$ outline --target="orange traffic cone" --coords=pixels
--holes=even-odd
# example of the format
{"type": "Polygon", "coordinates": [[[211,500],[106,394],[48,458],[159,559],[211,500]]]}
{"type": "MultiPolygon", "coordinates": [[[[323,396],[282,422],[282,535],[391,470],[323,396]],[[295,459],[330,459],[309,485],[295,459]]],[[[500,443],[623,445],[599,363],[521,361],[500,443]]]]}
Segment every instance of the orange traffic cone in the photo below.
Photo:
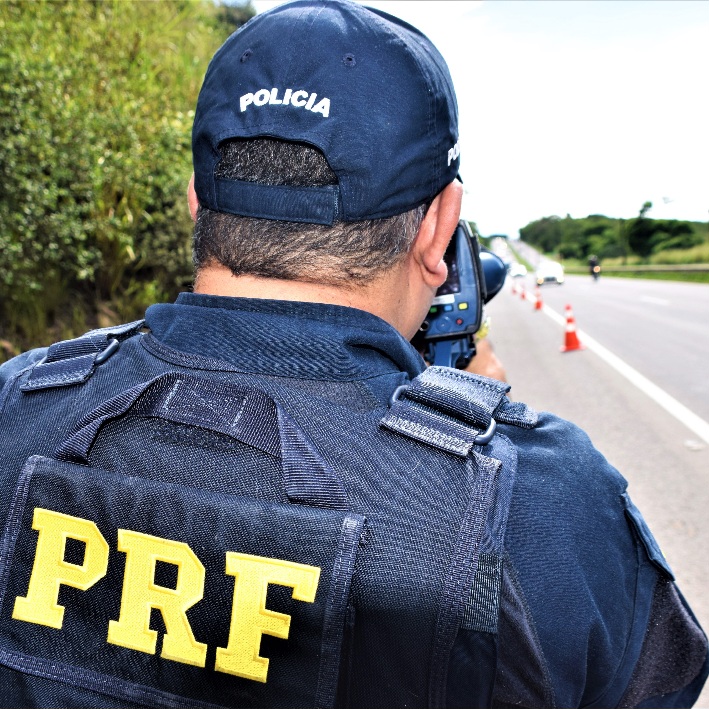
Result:
{"type": "Polygon", "coordinates": [[[541,292],[539,286],[536,286],[535,291],[535,301],[534,310],[542,310],[543,304],[541,296],[541,292]]]}
{"type": "Polygon", "coordinates": [[[574,315],[571,306],[567,304],[565,309],[566,319],[566,323],[565,340],[564,345],[560,348],[561,352],[565,352],[586,349],[580,342],[577,335],[574,315]]]}
{"type": "Polygon", "coordinates": [[[512,285],[511,293],[512,295],[516,295],[517,293],[517,284],[515,280],[513,280],[512,285]]]}
{"type": "Polygon", "coordinates": [[[520,296],[522,300],[526,300],[526,295],[524,286],[522,283],[520,290],[520,296]]]}

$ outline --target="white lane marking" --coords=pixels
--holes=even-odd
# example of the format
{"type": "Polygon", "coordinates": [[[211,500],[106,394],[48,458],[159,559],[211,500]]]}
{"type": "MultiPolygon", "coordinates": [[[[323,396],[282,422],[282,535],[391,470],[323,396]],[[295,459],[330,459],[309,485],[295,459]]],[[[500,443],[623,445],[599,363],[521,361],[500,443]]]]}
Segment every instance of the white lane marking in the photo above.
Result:
{"type": "MultiPolygon", "coordinates": [[[[697,435],[705,442],[709,444],[709,424],[621,359],[599,343],[599,342],[583,331],[577,329],[577,334],[581,342],[624,377],[697,435]]],[[[558,324],[565,326],[566,322],[565,317],[543,304],[542,310],[545,314],[558,324]]]]}
{"type": "Polygon", "coordinates": [[[652,296],[641,296],[640,301],[648,303],[655,304],[663,306],[667,306],[670,305],[670,301],[666,299],[652,296]]]}

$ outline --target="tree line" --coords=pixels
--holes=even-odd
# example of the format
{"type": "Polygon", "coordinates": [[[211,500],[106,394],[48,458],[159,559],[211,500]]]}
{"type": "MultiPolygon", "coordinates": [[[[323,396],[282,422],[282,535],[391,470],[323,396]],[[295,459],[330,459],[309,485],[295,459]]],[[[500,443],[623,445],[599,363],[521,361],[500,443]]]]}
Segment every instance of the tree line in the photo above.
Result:
{"type": "Polygon", "coordinates": [[[25,348],[76,335],[91,327],[139,317],[147,304],[171,298],[191,279],[191,223],[184,194],[191,170],[190,140],[194,106],[209,59],[221,42],[255,13],[250,5],[224,5],[208,0],[162,0],[158,2],[111,0],[6,0],[0,3],[0,200],[0,361],[25,348]]]}
{"type": "Polygon", "coordinates": [[[661,260],[662,253],[688,249],[701,245],[706,241],[707,223],[650,218],[648,213],[652,208],[652,203],[648,201],[641,206],[637,217],[630,219],[620,219],[599,215],[590,215],[584,218],[550,216],[531,222],[519,230],[521,238],[544,252],[558,254],[561,259],[586,259],[592,254],[600,258],[619,258],[626,259],[632,255],[644,261],[654,256],[661,260]]]}

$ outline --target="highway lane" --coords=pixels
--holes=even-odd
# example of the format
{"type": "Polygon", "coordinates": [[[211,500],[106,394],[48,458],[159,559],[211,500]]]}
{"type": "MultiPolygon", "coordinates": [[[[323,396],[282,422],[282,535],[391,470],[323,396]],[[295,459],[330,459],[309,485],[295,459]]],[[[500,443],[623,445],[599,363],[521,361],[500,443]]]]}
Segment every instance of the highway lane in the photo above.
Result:
{"type": "MultiPolygon", "coordinates": [[[[525,401],[539,410],[549,410],[582,426],[596,445],[629,482],[630,493],[648,521],[676,576],[679,584],[705,628],[709,630],[709,447],[678,421],[592,351],[559,352],[564,339],[564,328],[540,311],[534,311],[531,301],[512,294],[509,281],[502,292],[485,308],[492,321],[490,336],[496,351],[506,368],[514,399],[525,401]]],[[[543,300],[561,314],[567,301],[573,306],[579,327],[620,356],[626,356],[649,378],[660,372],[658,385],[672,388],[672,393],[686,403],[681,381],[706,378],[706,366],[693,350],[685,360],[678,333],[691,328],[692,335],[708,327],[699,320],[690,325],[691,313],[674,326],[675,311],[671,305],[651,311],[649,298],[664,298],[674,302],[679,292],[686,303],[695,298],[695,288],[684,289],[682,284],[660,284],[660,290],[650,281],[628,281],[615,287],[609,278],[594,284],[589,280],[571,278],[564,286],[546,286],[541,289],[543,300]],[[662,338],[646,332],[657,328],[673,334],[663,339],[672,345],[657,347],[662,338]],[[681,286],[669,296],[663,285],[681,286]],[[671,358],[674,367],[665,367],[661,360],[671,358]],[[662,321],[656,311],[668,313],[662,321]],[[680,377],[668,370],[681,370],[680,377]]],[[[701,696],[698,706],[709,707],[709,688],[701,696]]],[[[701,397],[692,399],[692,406],[701,406],[701,397]]]]}
{"type": "MultiPolygon", "coordinates": [[[[546,285],[539,288],[543,302],[562,315],[567,302],[572,305],[578,328],[583,330],[705,420],[709,422],[709,285],[675,282],[601,277],[596,283],[589,276],[568,276],[563,286],[546,285]]],[[[533,279],[529,276],[527,287],[533,287],[533,279]]]]}

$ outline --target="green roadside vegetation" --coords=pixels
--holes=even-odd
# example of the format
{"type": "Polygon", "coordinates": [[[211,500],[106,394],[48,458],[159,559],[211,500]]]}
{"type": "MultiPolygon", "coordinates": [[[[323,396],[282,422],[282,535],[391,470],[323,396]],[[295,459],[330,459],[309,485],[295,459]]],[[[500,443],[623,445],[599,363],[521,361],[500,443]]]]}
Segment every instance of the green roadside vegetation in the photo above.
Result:
{"type": "Polygon", "coordinates": [[[533,272],[534,268],[531,263],[524,258],[517,249],[516,250],[511,242],[507,245],[514,255],[517,261],[523,265],[524,265],[528,272],[533,272]]]}
{"type": "Polygon", "coordinates": [[[653,219],[649,216],[653,203],[647,202],[641,206],[637,217],[630,219],[617,219],[598,214],[579,219],[555,216],[538,219],[519,230],[521,238],[549,257],[562,263],[567,273],[588,274],[588,258],[594,255],[600,260],[603,275],[617,277],[645,278],[709,283],[709,225],[704,222],[653,219]]]}
{"type": "Polygon", "coordinates": [[[223,5],[212,0],[161,0],[157,3],[119,0],[5,0],[0,3],[0,255],[0,361],[28,348],[79,335],[90,328],[138,318],[150,302],[170,299],[191,280],[191,223],[184,196],[191,171],[190,141],[194,106],[209,59],[226,38],[255,13],[250,5],[223,5]]]}

